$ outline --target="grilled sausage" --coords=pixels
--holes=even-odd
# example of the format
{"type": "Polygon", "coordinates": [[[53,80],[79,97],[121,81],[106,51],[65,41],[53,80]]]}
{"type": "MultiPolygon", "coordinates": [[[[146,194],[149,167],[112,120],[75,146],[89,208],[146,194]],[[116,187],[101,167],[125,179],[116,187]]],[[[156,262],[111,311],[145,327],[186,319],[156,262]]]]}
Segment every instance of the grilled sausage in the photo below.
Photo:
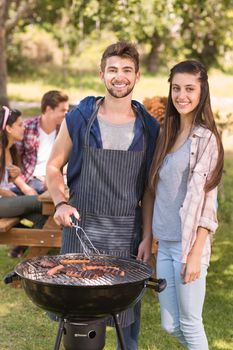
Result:
{"type": "Polygon", "coordinates": [[[62,259],[61,261],[60,259],[60,264],[76,264],[89,263],[90,261],[91,260],[79,259],[62,259]]]}
{"type": "Polygon", "coordinates": [[[46,268],[52,268],[56,266],[58,264],[52,261],[47,259],[43,259],[42,261],[41,259],[40,265],[41,267],[46,268]]]}
{"type": "Polygon", "coordinates": [[[50,276],[52,276],[65,268],[64,267],[63,265],[58,265],[56,266],[51,269],[47,271],[47,275],[50,276]]]}

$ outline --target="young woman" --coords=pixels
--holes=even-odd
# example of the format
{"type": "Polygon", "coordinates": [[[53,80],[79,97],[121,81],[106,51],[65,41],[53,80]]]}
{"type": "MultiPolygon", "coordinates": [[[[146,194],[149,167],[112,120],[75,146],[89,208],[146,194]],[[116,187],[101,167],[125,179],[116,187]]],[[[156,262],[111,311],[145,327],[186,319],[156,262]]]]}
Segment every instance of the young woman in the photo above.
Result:
{"type": "Polygon", "coordinates": [[[41,212],[41,204],[37,199],[37,193],[20,178],[20,169],[19,167],[20,163],[15,144],[16,141],[22,140],[24,130],[22,117],[20,112],[16,110],[9,110],[9,108],[4,106],[5,107],[0,108],[0,217],[12,217],[34,212],[41,212]],[[14,192],[17,187],[26,196],[17,196],[14,192]]]}
{"type": "Polygon", "coordinates": [[[175,337],[190,350],[208,350],[208,343],[202,321],[202,312],[205,295],[206,276],[210,258],[211,237],[217,228],[217,187],[221,178],[223,166],[223,147],[215,123],[211,108],[207,73],[205,68],[200,62],[189,60],[177,64],[171,70],[169,79],[170,87],[164,125],[153,160],[150,176],[150,185],[145,197],[144,203],[147,207],[147,215],[144,219],[144,230],[150,230],[152,225],[153,234],[158,241],[157,278],[167,278],[167,288],[159,296],[162,326],[166,331],[175,337]]]}

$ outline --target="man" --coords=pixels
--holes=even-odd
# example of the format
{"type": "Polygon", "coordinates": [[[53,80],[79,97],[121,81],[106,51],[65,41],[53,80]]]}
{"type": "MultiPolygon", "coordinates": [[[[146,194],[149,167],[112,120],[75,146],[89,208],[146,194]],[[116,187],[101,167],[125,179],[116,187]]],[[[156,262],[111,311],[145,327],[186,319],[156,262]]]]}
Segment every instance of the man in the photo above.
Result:
{"type": "Polygon", "coordinates": [[[41,115],[27,120],[25,121],[24,126],[25,127],[23,140],[17,144],[18,151],[21,157],[22,167],[22,179],[39,194],[46,190],[45,178],[46,170],[46,164],[56,137],[57,133],[66,113],[67,113],[69,107],[68,100],[68,96],[62,92],[54,90],[55,91],[49,91],[42,96],[41,105],[41,115]]]}
{"type": "MultiPolygon", "coordinates": [[[[54,218],[57,223],[64,226],[61,253],[82,251],[79,241],[76,237],[71,218],[79,220],[79,225],[83,228],[94,245],[97,249],[122,257],[128,257],[132,254],[137,254],[138,258],[148,262],[150,257],[152,236],[150,232],[145,231],[141,237],[141,209],[139,203],[142,198],[145,184],[159,130],[159,125],[145,110],[141,104],[132,100],[133,88],[140,78],[139,67],[139,55],[134,45],[126,42],[119,42],[106,48],[101,60],[101,66],[100,77],[105,85],[106,91],[104,98],[87,97],[67,115],[56,140],[47,167],[47,183],[56,208],[54,218]],[[65,201],[64,184],[61,169],[68,161],[67,177],[70,194],[69,204],[65,201]]],[[[127,348],[131,350],[137,349],[137,342],[139,330],[139,306],[121,313],[120,319],[127,348]]]]}

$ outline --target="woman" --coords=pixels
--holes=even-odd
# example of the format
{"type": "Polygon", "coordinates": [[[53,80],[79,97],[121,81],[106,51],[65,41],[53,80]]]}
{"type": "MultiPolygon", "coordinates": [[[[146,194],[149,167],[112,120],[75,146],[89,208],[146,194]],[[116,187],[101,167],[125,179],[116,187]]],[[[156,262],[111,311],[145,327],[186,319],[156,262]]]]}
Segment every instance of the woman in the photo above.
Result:
{"type": "Polygon", "coordinates": [[[217,187],[221,178],[223,167],[223,147],[214,120],[211,108],[207,73],[205,68],[200,62],[189,60],[177,64],[171,70],[169,79],[170,87],[164,125],[153,160],[150,175],[150,187],[147,191],[144,202],[147,207],[147,215],[144,219],[145,230],[150,230],[152,225],[153,234],[158,241],[157,270],[157,278],[167,278],[167,288],[159,296],[161,311],[161,322],[166,331],[175,337],[190,350],[208,350],[208,343],[202,321],[202,312],[205,295],[205,286],[207,270],[209,264],[211,240],[213,234],[217,228],[217,187]]]}
{"type": "MultiPolygon", "coordinates": [[[[15,144],[16,141],[22,140],[24,130],[22,117],[20,112],[16,110],[9,110],[9,108],[4,106],[0,110],[0,217],[11,217],[23,215],[34,212],[38,212],[41,213],[41,202],[38,201],[36,191],[26,184],[20,177],[20,169],[19,167],[20,163],[15,144]],[[19,189],[26,196],[17,196],[14,191],[19,189]]],[[[21,254],[21,248],[15,247],[11,255],[13,256],[21,254]]]]}

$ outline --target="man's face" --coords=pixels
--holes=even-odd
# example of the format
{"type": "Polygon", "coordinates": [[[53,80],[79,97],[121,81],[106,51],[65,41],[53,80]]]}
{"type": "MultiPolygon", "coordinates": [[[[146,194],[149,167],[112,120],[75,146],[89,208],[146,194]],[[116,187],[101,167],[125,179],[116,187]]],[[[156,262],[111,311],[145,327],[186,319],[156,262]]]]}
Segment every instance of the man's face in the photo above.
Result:
{"type": "Polygon", "coordinates": [[[100,72],[100,76],[104,83],[107,90],[110,95],[116,98],[123,98],[131,94],[136,83],[140,77],[140,73],[135,71],[135,64],[131,59],[127,58],[122,58],[118,56],[112,56],[107,59],[105,68],[103,72],[100,72]]]}
{"type": "Polygon", "coordinates": [[[50,107],[46,107],[50,109],[50,114],[51,114],[53,119],[56,121],[57,125],[60,125],[62,122],[65,116],[65,115],[68,111],[69,107],[69,103],[67,102],[60,102],[56,108],[52,109],[50,107]]]}

